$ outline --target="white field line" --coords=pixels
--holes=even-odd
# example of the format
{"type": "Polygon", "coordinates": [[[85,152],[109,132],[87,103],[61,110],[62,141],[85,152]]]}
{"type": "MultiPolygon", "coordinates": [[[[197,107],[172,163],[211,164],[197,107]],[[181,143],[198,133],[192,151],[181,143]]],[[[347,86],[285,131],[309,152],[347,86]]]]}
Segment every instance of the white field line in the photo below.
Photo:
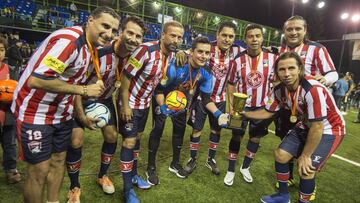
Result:
{"type": "MultiPolygon", "coordinates": [[[[331,156],[341,160],[356,166],[359,167],[360,167],[360,163],[358,163],[356,162],[343,157],[335,154],[331,154],[333,155],[331,156]]],[[[268,131],[273,134],[275,134],[275,131],[269,129],[268,131]]]]}

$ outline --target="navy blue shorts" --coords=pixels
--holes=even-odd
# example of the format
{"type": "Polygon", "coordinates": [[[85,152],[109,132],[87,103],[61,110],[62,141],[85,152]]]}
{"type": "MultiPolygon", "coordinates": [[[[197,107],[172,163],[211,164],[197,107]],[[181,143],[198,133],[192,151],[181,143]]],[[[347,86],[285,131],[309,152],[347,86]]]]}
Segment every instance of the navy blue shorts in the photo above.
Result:
{"type": "MultiPolygon", "coordinates": [[[[116,113],[112,98],[111,96],[110,98],[109,98],[105,100],[99,101],[87,100],[83,101],[83,107],[85,108],[91,104],[96,103],[100,103],[105,105],[109,110],[111,116],[110,117],[109,121],[107,125],[115,125],[116,123],[116,113]]],[[[84,126],[76,119],[74,119],[73,129],[74,128],[84,128],[84,126]]]]}
{"type": "Polygon", "coordinates": [[[142,133],[144,130],[146,125],[149,112],[149,108],[145,108],[147,109],[132,109],[132,115],[133,113],[132,119],[128,122],[124,122],[123,120],[119,119],[119,130],[123,137],[126,138],[132,138],[137,136],[139,134],[137,133],[142,133]]]}
{"type": "MultiPolygon", "coordinates": [[[[260,138],[268,134],[268,127],[271,123],[273,120],[274,119],[256,120],[250,120],[244,117],[242,121],[241,128],[239,129],[233,129],[232,132],[233,135],[238,135],[242,136],[245,134],[248,124],[250,124],[249,127],[249,136],[252,137],[258,137],[260,138]]],[[[261,107],[247,107],[243,110],[246,111],[254,111],[262,109],[261,107]]]]}
{"type": "MultiPolygon", "coordinates": [[[[212,113],[206,109],[201,100],[197,99],[198,100],[194,101],[190,107],[190,117],[187,123],[194,128],[192,129],[200,132],[203,128],[206,120],[207,114],[209,117],[209,122],[211,130],[219,131],[222,129],[221,128],[218,124],[218,120],[214,117],[212,113]]],[[[216,107],[222,112],[224,113],[226,108],[226,101],[222,102],[215,103],[216,107]]]]}
{"type": "MultiPolygon", "coordinates": [[[[312,161],[312,165],[319,171],[326,161],[336,149],[342,141],[343,136],[341,137],[327,134],[323,134],[320,143],[311,156],[312,161]]],[[[302,152],[307,138],[308,130],[304,130],[299,128],[293,128],[288,134],[282,141],[279,146],[279,148],[289,153],[296,158],[300,156],[302,152]]]]}
{"type": "Polygon", "coordinates": [[[50,159],[52,153],[57,153],[66,151],[70,143],[70,140],[73,127],[73,120],[70,120],[63,123],[51,125],[40,125],[24,123],[18,120],[17,121],[17,128],[19,143],[21,143],[20,147],[19,152],[20,159],[25,161],[31,164],[36,164],[46,160],[50,159]]]}

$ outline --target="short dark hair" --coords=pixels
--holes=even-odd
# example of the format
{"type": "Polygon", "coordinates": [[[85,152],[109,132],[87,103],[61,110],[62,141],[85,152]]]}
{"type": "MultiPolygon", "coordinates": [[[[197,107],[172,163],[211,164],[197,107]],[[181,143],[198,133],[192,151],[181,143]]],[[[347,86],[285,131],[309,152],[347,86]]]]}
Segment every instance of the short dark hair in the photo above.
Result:
{"type": "Polygon", "coordinates": [[[127,24],[127,23],[132,22],[138,25],[143,31],[144,34],[147,30],[147,29],[143,20],[140,18],[136,16],[130,16],[125,18],[121,25],[121,30],[124,31],[127,24]]]}
{"type": "Polygon", "coordinates": [[[102,6],[98,7],[94,10],[92,11],[90,15],[94,18],[95,18],[95,19],[100,17],[101,15],[101,14],[105,13],[109,14],[116,19],[120,20],[120,16],[111,8],[106,6],[102,6]]]}
{"type": "Polygon", "coordinates": [[[307,29],[307,23],[306,21],[303,17],[298,15],[293,15],[295,16],[292,16],[285,21],[283,27],[283,31],[285,28],[285,26],[287,22],[296,20],[300,20],[304,22],[304,27],[306,31],[307,29]]]}
{"type": "Polygon", "coordinates": [[[244,37],[246,37],[248,31],[250,30],[259,29],[261,30],[261,34],[263,35],[263,27],[257,24],[248,24],[245,28],[244,37]]]}
{"type": "Polygon", "coordinates": [[[234,29],[234,33],[235,31],[236,33],[237,27],[233,22],[229,21],[224,21],[226,22],[222,22],[219,26],[217,32],[218,33],[220,33],[223,29],[224,27],[228,27],[234,29]]]}
{"type": "Polygon", "coordinates": [[[295,59],[300,70],[299,77],[300,79],[304,78],[305,71],[303,61],[299,55],[295,52],[286,52],[282,54],[277,58],[277,59],[275,63],[275,74],[278,79],[279,79],[278,70],[278,65],[279,61],[292,58],[295,59]]]}
{"type": "Polygon", "coordinates": [[[0,44],[3,44],[5,48],[6,50],[8,46],[8,43],[6,39],[2,37],[0,37],[0,44]]]}
{"type": "Polygon", "coordinates": [[[202,36],[198,36],[200,37],[196,37],[192,42],[192,46],[191,49],[194,50],[197,46],[199,43],[206,44],[211,44],[209,39],[207,38],[209,37],[202,36]]]}
{"type": "Polygon", "coordinates": [[[176,21],[169,21],[165,23],[163,28],[163,32],[166,33],[169,27],[178,27],[183,29],[184,31],[184,28],[182,24],[180,22],[176,21]]]}

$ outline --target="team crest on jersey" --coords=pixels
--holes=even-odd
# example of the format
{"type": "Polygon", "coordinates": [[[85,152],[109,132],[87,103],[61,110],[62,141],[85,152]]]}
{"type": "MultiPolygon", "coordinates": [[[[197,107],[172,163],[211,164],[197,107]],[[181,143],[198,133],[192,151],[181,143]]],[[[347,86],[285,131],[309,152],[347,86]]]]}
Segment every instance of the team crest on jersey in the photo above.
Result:
{"type": "Polygon", "coordinates": [[[254,72],[256,73],[249,73],[246,77],[246,81],[248,86],[252,87],[254,89],[260,87],[263,83],[263,74],[262,74],[258,71],[254,72]]]}
{"type": "Polygon", "coordinates": [[[216,79],[221,80],[225,75],[226,77],[227,71],[226,66],[223,64],[214,64],[213,67],[213,73],[216,79]]]}
{"type": "Polygon", "coordinates": [[[41,152],[42,147],[42,143],[37,141],[33,141],[29,143],[28,144],[28,148],[31,153],[36,154],[41,152]]]}

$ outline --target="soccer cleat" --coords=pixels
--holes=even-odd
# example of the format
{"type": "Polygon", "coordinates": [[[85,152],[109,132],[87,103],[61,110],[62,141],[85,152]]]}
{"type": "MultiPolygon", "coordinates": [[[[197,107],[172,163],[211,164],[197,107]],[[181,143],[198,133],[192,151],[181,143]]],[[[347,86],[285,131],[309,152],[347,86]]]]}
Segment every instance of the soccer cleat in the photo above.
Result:
{"type": "MultiPolygon", "coordinates": [[[[294,179],[289,179],[287,183],[287,186],[290,187],[295,185],[294,179]]],[[[275,186],[278,190],[279,188],[279,183],[277,182],[275,186]]]]}
{"type": "Polygon", "coordinates": [[[129,191],[125,191],[125,195],[124,193],[125,197],[124,198],[126,203],[140,203],[140,202],[134,190],[135,189],[130,189],[129,191]]]}
{"type": "Polygon", "coordinates": [[[6,176],[7,183],[12,184],[17,183],[21,181],[21,176],[17,169],[13,169],[5,172],[6,176]]]}
{"type": "Polygon", "coordinates": [[[169,171],[173,172],[174,173],[180,178],[187,178],[188,174],[186,170],[184,170],[182,166],[178,163],[179,164],[171,164],[169,167],[169,171]]]}
{"type": "Polygon", "coordinates": [[[97,184],[102,187],[102,189],[105,194],[109,194],[109,195],[114,193],[115,191],[115,190],[114,186],[112,182],[108,177],[109,176],[104,175],[102,178],[98,178],[97,180],[97,184]]]}
{"type": "Polygon", "coordinates": [[[156,185],[160,184],[160,182],[156,172],[156,169],[154,168],[149,168],[146,173],[147,178],[147,182],[151,185],[156,185]]]}
{"type": "Polygon", "coordinates": [[[260,202],[267,203],[290,203],[290,195],[289,193],[285,194],[279,193],[274,193],[276,194],[266,196],[262,196],[260,200],[262,201],[260,202]]]}
{"type": "Polygon", "coordinates": [[[314,189],[314,190],[310,198],[310,201],[312,201],[316,199],[316,189],[317,191],[316,185],[314,189]]]}
{"type": "Polygon", "coordinates": [[[230,186],[234,185],[233,184],[234,179],[235,175],[235,172],[227,171],[226,175],[224,179],[224,181],[225,185],[230,186]]]}
{"type": "Polygon", "coordinates": [[[248,183],[252,183],[253,181],[253,179],[249,170],[250,168],[250,167],[243,169],[241,165],[240,170],[240,171],[243,176],[244,180],[248,183]]]}
{"type": "Polygon", "coordinates": [[[187,164],[184,169],[188,174],[188,175],[191,174],[196,167],[196,159],[194,158],[190,158],[187,163],[187,164]]]}
{"type": "Polygon", "coordinates": [[[213,159],[208,159],[206,163],[205,162],[205,166],[209,168],[213,174],[218,175],[220,174],[220,171],[216,164],[216,161],[213,159]]]}
{"type": "Polygon", "coordinates": [[[77,187],[76,187],[71,190],[69,190],[67,198],[68,198],[68,199],[67,203],[80,203],[80,201],[81,189],[77,187]]]}
{"type": "Polygon", "coordinates": [[[148,182],[143,179],[138,175],[136,175],[132,177],[132,183],[138,187],[138,188],[143,189],[149,189],[151,186],[148,182]]]}

